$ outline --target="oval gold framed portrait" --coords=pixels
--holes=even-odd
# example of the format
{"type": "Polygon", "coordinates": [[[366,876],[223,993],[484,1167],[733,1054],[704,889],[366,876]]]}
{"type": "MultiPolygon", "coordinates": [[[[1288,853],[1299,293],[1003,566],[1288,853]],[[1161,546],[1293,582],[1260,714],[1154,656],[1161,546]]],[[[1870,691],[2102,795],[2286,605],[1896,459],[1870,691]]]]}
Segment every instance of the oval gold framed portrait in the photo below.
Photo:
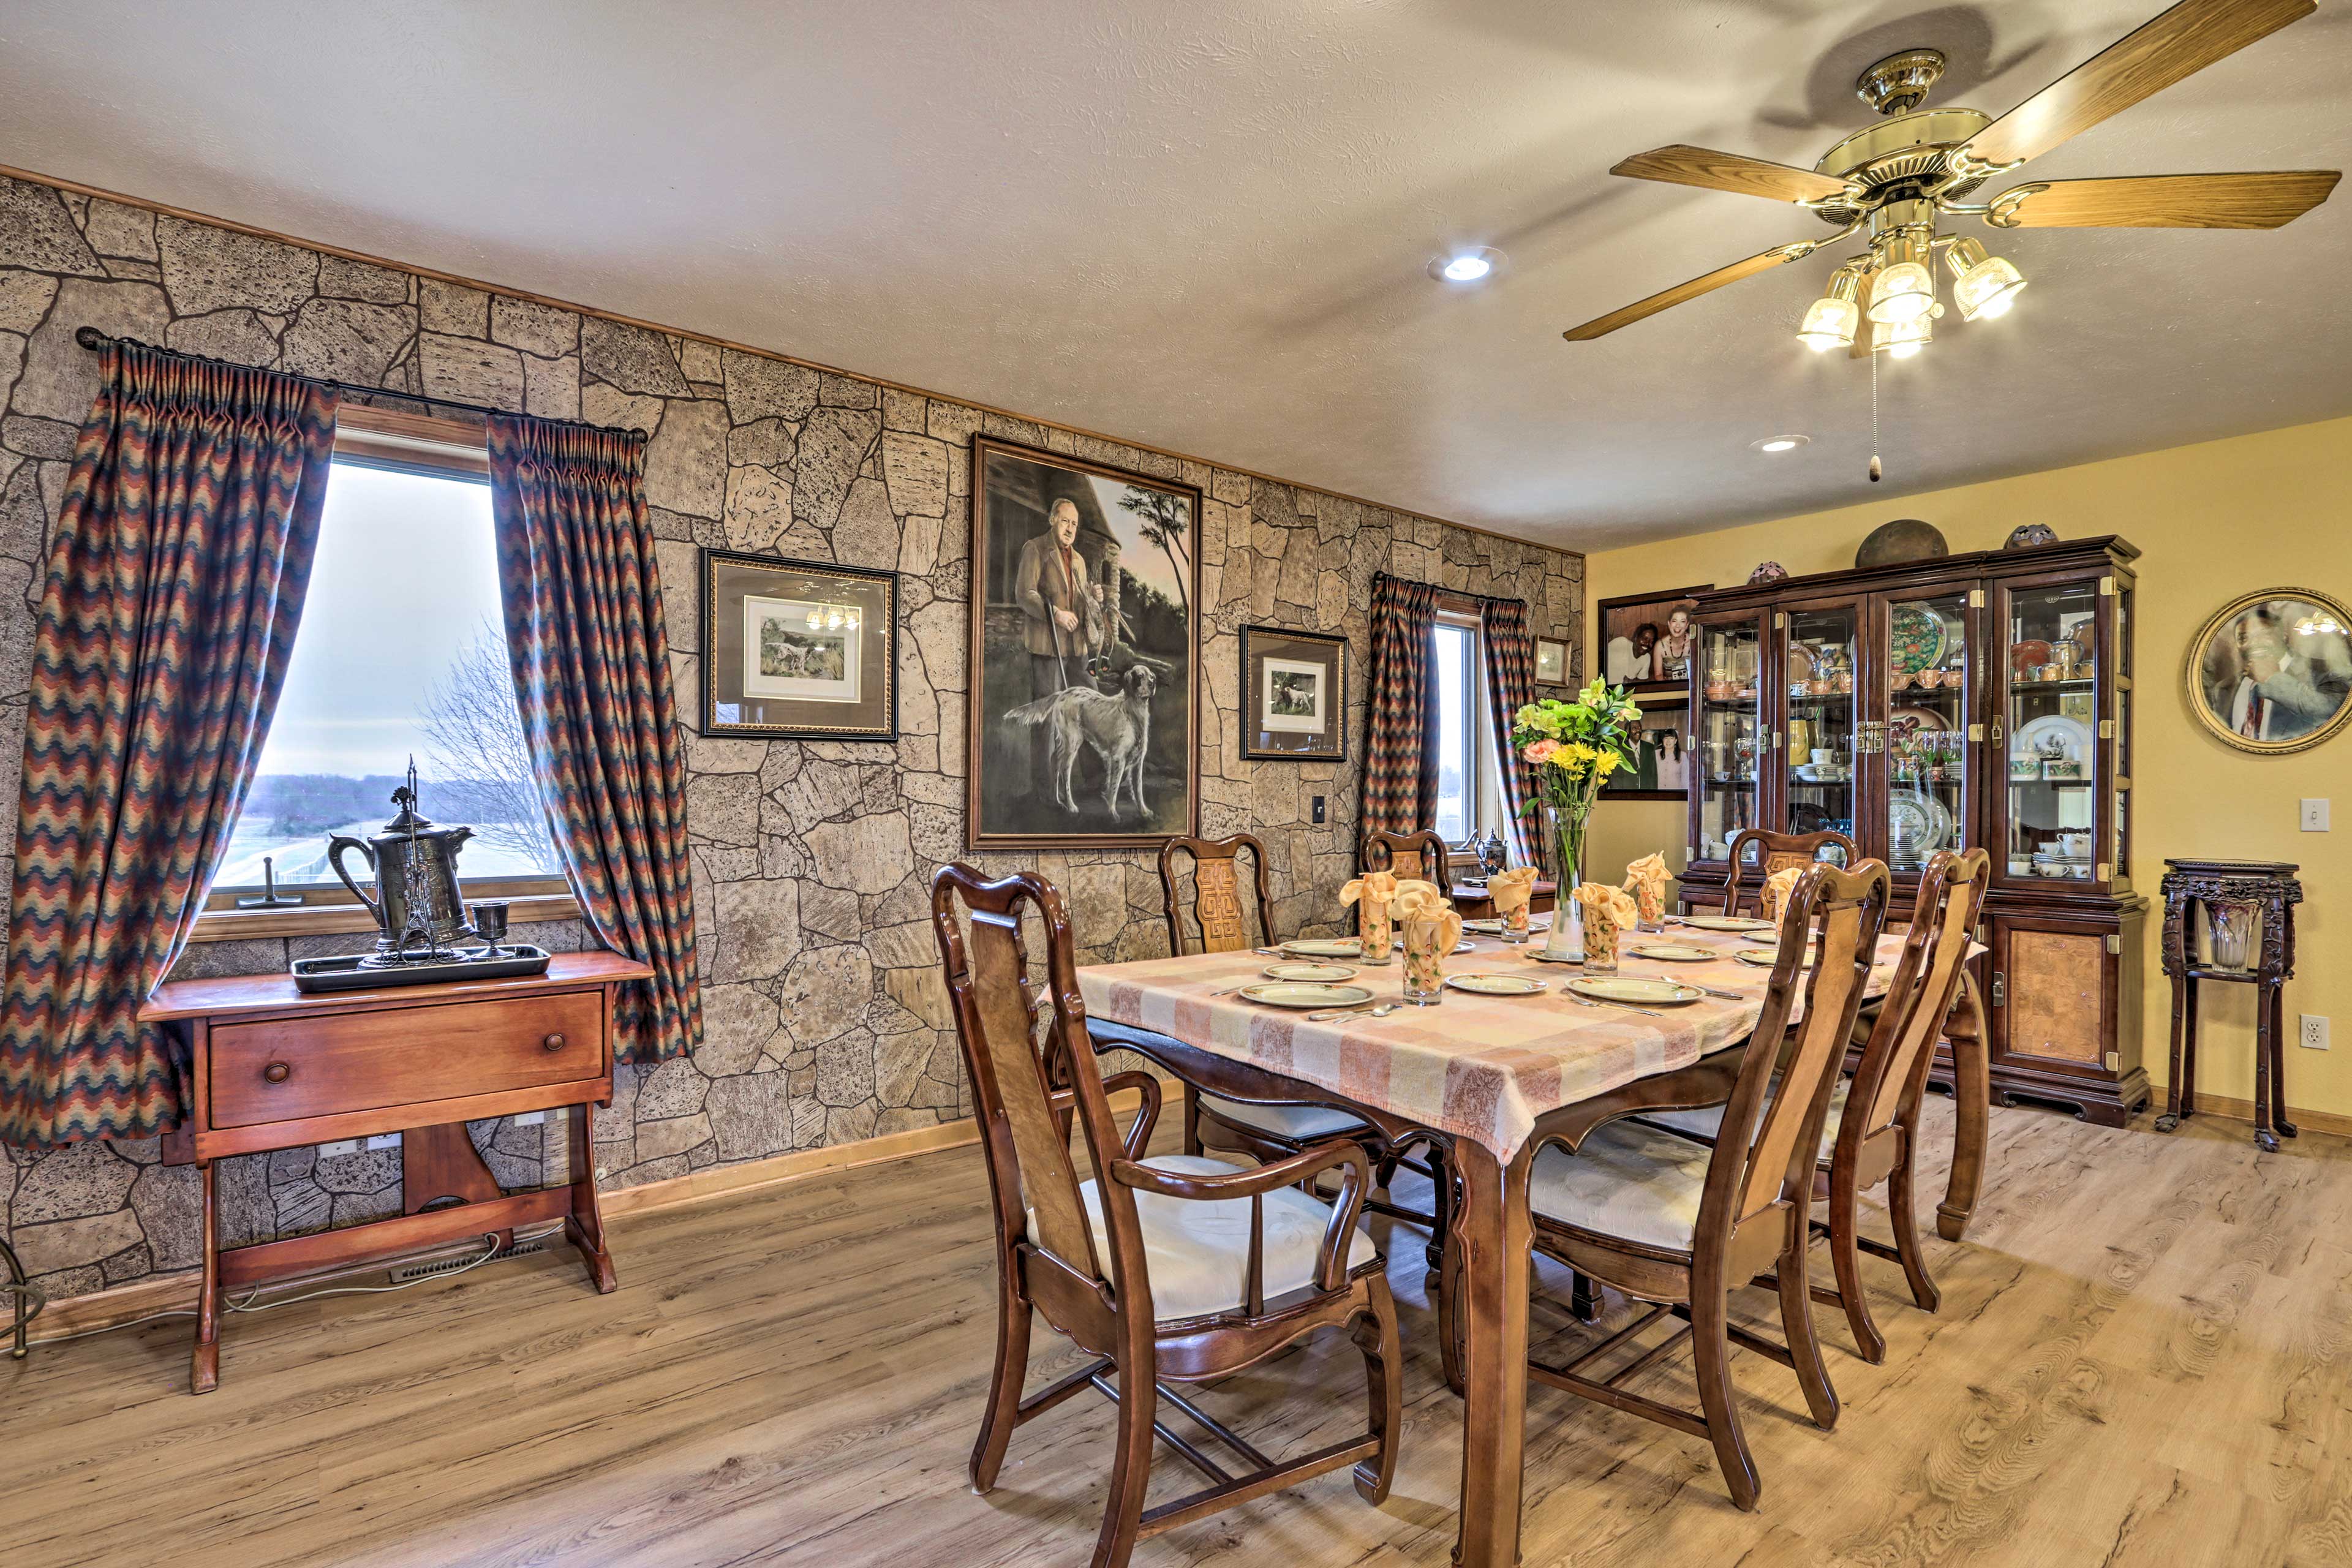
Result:
{"type": "Polygon", "coordinates": [[[2352,716],[2352,612],[2328,595],[2305,589],[2272,588],[2242,595],[2226,605],[2207,621],[2189,646],[2183,669],[2184,697],[2198,720],[2225,744],[2253,753],[2284,754],[2313,747],[2336,732],[2352,716]]]}

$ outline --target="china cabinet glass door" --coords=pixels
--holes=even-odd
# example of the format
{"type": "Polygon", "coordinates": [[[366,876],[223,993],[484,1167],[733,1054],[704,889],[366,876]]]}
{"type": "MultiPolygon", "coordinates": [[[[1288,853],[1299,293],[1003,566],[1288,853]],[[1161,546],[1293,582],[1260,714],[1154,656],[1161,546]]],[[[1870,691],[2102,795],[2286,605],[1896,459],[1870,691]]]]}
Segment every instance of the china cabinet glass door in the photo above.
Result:
{"type": "Polygon", "coordinates": [[[1857,789],[1854,744],[1857,713],[1859,604],[1848,603],[1788,608],[1782,613],[1785,734],[1781,756],[1781,831],[1804,834],[1831,829],[1851,836],[1855,832],[1857,789]]]}
{"type": "Polygon", "coordinates": [[[1887,602],[1887,647],[1881,667],[1888,690],[1883,750],[1886,784],[1882,830],[1874,836],[1893,872],[1916,874],[1937,851],[1964,849],[1969,842],[1969,735],[1971,657],[1969,594],[1962,588],[1887,602]]]}
{"type": "Polygon", "coordinates": [[[2004,844],[1995,856],[1996,868],[2009,879],[2090,883],[2108,849],[2099,839],[2097,816],[2100,757],[2098,695],[2102,646],[2097,581],[2094,579],[2011,586],[2002,594],[2003,700],[1997,712],[1992,764],[2002,773],[2004,844]]]}
{"type": "Polygon", "coordinates": [[[1760,616],[1703,626],[1700,631],[1702,663],[1695,680],[1693,731],[1697,784],[1693,795],[1692,855],[1696,859],[1719,860],[1727,855],[1729,838],[1740,829],[1760,825],[1759,794],[1771,755],[1761,722],[1765,639],[1760,616]]]}

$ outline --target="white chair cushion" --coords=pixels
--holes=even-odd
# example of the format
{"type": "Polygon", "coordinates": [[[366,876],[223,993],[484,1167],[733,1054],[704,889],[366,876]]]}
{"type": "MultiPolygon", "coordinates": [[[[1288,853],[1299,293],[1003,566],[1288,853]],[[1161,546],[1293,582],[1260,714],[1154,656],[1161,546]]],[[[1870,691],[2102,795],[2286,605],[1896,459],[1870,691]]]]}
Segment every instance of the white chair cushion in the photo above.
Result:
{"type": "MultiPolygon", "coordinates": [[[[1721,1119],[1726,1107],[1717,1106],[1691,1110],[1642,1114],[1637,1120],[1651,1126],[1682,1133],[1710,1142],[1718,1136],[1721,1119]]],[[[1820,1159],[1826,1162],[1833,1155],[1836,1140],[1853,1080],[1841,1076],[1835,1084],[1825,1117],[1820,1148],[1820,1159]]],[[[1777,1093],[1777,1079],[1772,1089],[1777,1093]]]]}
{"type": "MultiPolygon", "coordinates": [[[[1252,1203],[1246,1197],[1212,1201],[1189,1200],[1142,1191],[1134,1193],[1155,1312],[1160,1321],[1193,1318],[1240,1309],[1244,1302],[1252,1203]]],[[[1263,1291],[1268,1300],[1313,1284],[1317,1258],[1332,1215],[1332,1207],[1287,1186],[1263,1194],[1263,1291]]],[[[1163,1155],[1143,1161],[1150,1168],[1189,1176],[1222,1176],[1250,1168],[1201,1156],[1163,1155]]],[[[1096,1181],[1088,1180],[1081,1189],[1098,1254],[1108,1270],[1110,1246],[1096,1181]]],[[[1348,1265],[1351,1270],[1374,1260],[1373,1241],[1360,1225],[1349,1244],[1348,1265]]],[[[1036,1237],[1034,1210],[1029,1218],[1030,1236],[1036,1237]]]]}
{"type": "Polygon", "coordinates": [[[1200,1098],[1201,1107],[1226,1121],[1297,1142],[1309,1142],[1349,1135],[1365,1130],[1365,1125],[1360,1118],[1328,1108],[1292,1104],[1259,1105],[1229,1100],[1203,1093],[1200,1098]]]}
{"type": "Polygon", "coordinates": [[[1693,1247],[1701,1196],[1711,1150],[1685,1137],[1630,1121],[1617,1121],[1593,1131],[1574,1154],[1555,1144],[1538,1153],[1531,1173],[1530,1203],[1536,1214],[1565,1225],[1657,1247],[1687,1251],[1693,1247]]]}

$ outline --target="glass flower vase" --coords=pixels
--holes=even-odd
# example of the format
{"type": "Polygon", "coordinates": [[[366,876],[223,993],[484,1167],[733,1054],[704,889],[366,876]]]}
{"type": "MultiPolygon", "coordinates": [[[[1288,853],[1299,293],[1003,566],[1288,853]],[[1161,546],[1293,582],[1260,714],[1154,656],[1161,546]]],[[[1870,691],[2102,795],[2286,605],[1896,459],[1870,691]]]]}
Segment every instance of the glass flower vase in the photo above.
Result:
{"type": "Polygon", "coordinates": [[[1582,928],[1582,907],[1573,896],[1581,880],[1585,823],[1582,818],[1560,806],[1549,805],[1543,807],[1547,837],[1557,857],[1555,903],[1551,924],[1540,957],[1554,962],[1580,963],[1585,958],[1582,928]]]}

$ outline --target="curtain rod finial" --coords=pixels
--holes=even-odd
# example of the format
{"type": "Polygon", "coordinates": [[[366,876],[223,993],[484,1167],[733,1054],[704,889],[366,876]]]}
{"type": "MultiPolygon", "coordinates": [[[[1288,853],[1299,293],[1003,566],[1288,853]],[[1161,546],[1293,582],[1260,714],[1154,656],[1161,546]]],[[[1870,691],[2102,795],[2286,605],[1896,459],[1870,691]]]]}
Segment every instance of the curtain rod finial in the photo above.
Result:
{"type": "Polygon", "coordinates": [[[75,340],[78,344],[86,350],[95,351],[103,345],[106,341],[104,336],[95,326],[84,325],[76,330],[75,340]]]}

